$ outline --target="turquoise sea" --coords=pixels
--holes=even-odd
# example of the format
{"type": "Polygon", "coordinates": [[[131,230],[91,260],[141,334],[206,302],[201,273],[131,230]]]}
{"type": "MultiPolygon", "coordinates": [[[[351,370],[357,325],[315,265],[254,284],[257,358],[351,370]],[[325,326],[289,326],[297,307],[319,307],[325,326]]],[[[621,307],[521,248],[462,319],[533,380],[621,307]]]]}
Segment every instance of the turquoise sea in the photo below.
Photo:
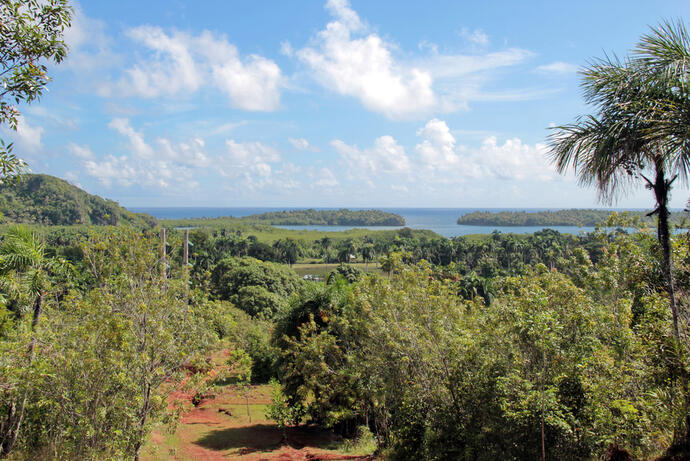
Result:
{"type": "MultiPolygon", "coordinates": [[[[476,211],[543,211],[549,209],[511,208],[480,209],[476,208],[375,208],[398,214],[404,217],[406,221],[406,226],[415,229],[428,229],[446,237],[451,237],[472,234],[483,234],[490,233],[496,230],[506,233],[532,233],[548,227],[563,233],[575,234],[592,231],[594,227],[556,226],[470,226],[456,224],[457,219],[464,214],[476,211]]],[[[132,211],[147,213],[161,219],[173,219],[229,216],[240,217],[272,211],[307,209],[303,207],[235,207],[231,208],[195,207],[132,207],[132,211]]],[[[283,228],[296,229],[324,230],[337,231],[351,229],[351,226],[278,226],[283,228]]],[[[376,229],[398,229],[399,227],[378,226],[365,228],[376,229]]],[[[349,208],[354,210],[371,208],[349,208]]]]}

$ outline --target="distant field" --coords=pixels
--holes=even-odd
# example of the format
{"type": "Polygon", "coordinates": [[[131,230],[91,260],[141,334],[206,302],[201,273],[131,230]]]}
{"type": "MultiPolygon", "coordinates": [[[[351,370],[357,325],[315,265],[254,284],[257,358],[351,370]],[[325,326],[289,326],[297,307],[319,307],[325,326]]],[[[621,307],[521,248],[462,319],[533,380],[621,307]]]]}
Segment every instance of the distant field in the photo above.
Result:
{"type": "MultiPolygon", "coordinates": [[[[400,232],[396,230],[377,230],[357,228],[343,231],[298,230],[279,228],[264,224],[254,224],[243,222],[236,218],[216,218],[214,219],[193,219],[171,220],[161,220],[161,224],[168,228],[203,228],[215,230],[239,231],[246,235],[255,235],[259,241],[269,244],[281,239],[288,238],[304,241],[309,243],[327,236],[335,243],[348,239],[359,240],[366,236],[374,238],[392,238],[400,232]]],[[[443,237],[430,230],[416,230],[410,230],[416,238],[425,237],[429,239],[443,237]]]]}

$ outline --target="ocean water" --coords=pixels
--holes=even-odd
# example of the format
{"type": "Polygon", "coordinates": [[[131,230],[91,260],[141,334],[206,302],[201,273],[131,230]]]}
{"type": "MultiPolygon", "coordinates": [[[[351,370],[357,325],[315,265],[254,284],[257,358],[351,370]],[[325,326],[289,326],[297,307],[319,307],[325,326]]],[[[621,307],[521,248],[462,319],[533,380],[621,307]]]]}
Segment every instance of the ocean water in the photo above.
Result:
{"type": "MultiPolygon", "coordinates": [[[[459,225],[455,222],[462,215],[476,211],[544,211],[549,209],[509,208],[497,208],[493,209],[481,208],[375,208],[381,210],[398,214],[405,218],[406,226],[413,229],[428,229],[446,237],[451,237],[472,234],[487,234],[496,230],[506,233],[532,233],[548,227],[563,233],[576,234],[593,231],[594,227],[558,226],[477,226],[459,225]]],[[[273,207],[216,208],[210,207],[132,207],[132,211],[146,213],[160,219],[173,219],[234,216],[241,217],[273,211],[294,210],[307,208],[273,207]]],[[[277,226],[283,228],[301,230],[301,229],[339,231],[350,229],[354,226],[325,226],[303,225],[301,226],[277,226]]],[[[357,227],[377,230],[388,229],[399,229],[399,226],[359,226],[357,227]]],[[[349,208],[353,210],[371,208],[349,208]]]]}

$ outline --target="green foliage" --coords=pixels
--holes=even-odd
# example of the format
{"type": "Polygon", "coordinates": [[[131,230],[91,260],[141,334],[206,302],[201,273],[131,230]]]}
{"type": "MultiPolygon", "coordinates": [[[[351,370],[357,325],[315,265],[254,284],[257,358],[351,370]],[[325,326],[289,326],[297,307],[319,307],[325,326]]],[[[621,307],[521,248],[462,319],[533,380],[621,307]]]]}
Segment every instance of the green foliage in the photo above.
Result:
{"type": "Polygon", "coordinates": [[[289,403],[282,391],[280,385],[276,380],[271,381],[272,388],[271,403],[267,409],[266,417],[271,420],[275,421],[279,427],[284,428],[291,426],[298,425],[302,420],[305,414],[303,406],[299,403],[293,404],[289,403]]]}
{"type": "Polygon", "coordinates": [[[115,202],[92,195],[61,179],[47,175],[25,174],[19,182],[0,184],[0,212],[5,222],[24,223],[48,225],[109,225],[128,224],[140,227],[150,227],[155,225],[155,219],[147,215],[130,212],[115,202]]]}
{"type": "MultiPolygon", "coordinates": [[[[608,219],[612,212],[607,210],[585,209],[569,209],[554,211],[536,211],[532,212],[520,211],[503,211],[499,212],[477,211],[466,214],[457,219],[457,223],[462,225],[501,226],[582,226],[595,227],[608,219]]],[[[638,211],[626,211],[622,213],[633,218],[637,222],[631,222],[629,227],[636,227],[641,222],[655,224],[655,218],[647,216],[648,212],[638,211]]]]}
{"type": "Polygon", "coordinates": [[[228,300],[238,307],[251,315],[266,318],[271,318],[284,307],[287,299],[299,286],[301,281],[291,269],[275,263],[261,261],[251,258],[225,258],[216,265],[211,274],[211,286],[214,293],[219,299],[228,300]]]}
{"type": "MultiPolygon", "coordinates": [[[[361,423],[371,428],[392,459],[538,459],[541,455],[541,422],[548,459],[592,459],[614,441],[641,457],[662,451],[674,441],[671,429],[683,420],[685,406],[676,364],[687,356],[674,350],[662,280],[656,257],[658,247],[651,235],[596,232],[588,243],[600,242],[596,264],[582,247],[563,251],[559,234],[549,231],[528,237],[551,267],[538,263],[517,276],[491,276],[491,302],[480,296],[457,296],[467,277],[422,263],[417,267],[406,266],[399,257],[389,279],[369,276],[350,286],[343,281],[333,286],[308,285],[279,320],[274,333],[274,344],[283,351],[279,371],[286,404],[304,408],[311,420],[350,435],[361,423]]],[[[489,240],[504,248],[501,233],[489,240]]]]}
{"type": "Polygon", "coordinates": [[[25,415],[17,448],[28,454],[52,453],[51,457],[70,459],[119,459],[135,456],[154,423],[170,419],[165,383],[174,382],[184,375],[184,365],[193,362],[217,341],[220,334],[230,329],[228,313],[204,302],[202,297],[192,296],[187,304],[187,291],[179,267],[173,267],[166,281],[161,276],[158,242],[130,229],[123,228],[104,235],[94,233],[83,245],[84,259],[90,263],[82,269],[90,273],[91,286],[82,292],[76,291],[63,298],[47,297],[42,321],[31,330],[27,316],[20,317],[13,329],[0,342],[0,421],[6,422],[22,400],[27,400],[25,415]],[[36,359],[27,363],[24,352],[35,339],[36,359]]]}
{"type": "MultiPolygon", "coordinates": [[[[46,62],[60,63],[66,56],[68,48],[63,39],[64,30],[70,26],[72,10],[66,0],[50,0],[46,1],[30,0],[1,0],[0,5],[0,111],[0,124],[8,124],[11,129],[16,130],[20,114],[16,106],[21,103],[30,103],[40,98],[49,81],[46,62]]],[[[5,145],[3,141],[0,145],[0,177],[4,178],[20,173],[24,167],[23,162],[12,154],[12,145],[5,145]]]]}
{"type": "Polygon", "coordinates": [[[330,272],[326,280],[327,285],[328,284],[336,283],[335,282],[338,277],[343,277],[348,283],[353,283],[359,280],[363,276],[364,272],[357,268],[349,264],[340,263],[334,271],[330,272]]]}
{"type": "Polygon", "coordinates": [[[296,210],[272,212],[248,216],[242,219],[249,221],[265,222],[272,225],[325,225],[348,226],[405,226],[405,220],[399,215],[378,210],[350,210],[346,209],[330,210],[322,210],[309,209],[305,210],[296,210]]]}

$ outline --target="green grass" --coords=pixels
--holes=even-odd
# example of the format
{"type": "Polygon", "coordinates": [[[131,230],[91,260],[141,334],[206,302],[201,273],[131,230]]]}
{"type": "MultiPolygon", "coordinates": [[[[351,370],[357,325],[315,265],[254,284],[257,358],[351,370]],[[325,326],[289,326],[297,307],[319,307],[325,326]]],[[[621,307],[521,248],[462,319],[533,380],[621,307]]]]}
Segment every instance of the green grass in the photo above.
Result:
{"type": "MultiPolygon", "coordinates": [[[[334,243],[348,239],[361,239],[366,236],[376,239],[392,239],[398,234],[398,230],[383,230],[356,228],[342,231],[299,230],[279,228],[268,225],[247,222],[237,218],[214,218],[212,219],[190,219],[160,220],[161,224],[170,229],[181,228],[199,228],[213,230],[239,231],[246,235],[255,235],[260,242],[271,244],[277,240],[285,238],[290,238],[311,243],[324,237],[330,237],[334,243]]],[[[441,236],[430,230],[411,230],[414,237],[440,238],[441,236]]]]}

